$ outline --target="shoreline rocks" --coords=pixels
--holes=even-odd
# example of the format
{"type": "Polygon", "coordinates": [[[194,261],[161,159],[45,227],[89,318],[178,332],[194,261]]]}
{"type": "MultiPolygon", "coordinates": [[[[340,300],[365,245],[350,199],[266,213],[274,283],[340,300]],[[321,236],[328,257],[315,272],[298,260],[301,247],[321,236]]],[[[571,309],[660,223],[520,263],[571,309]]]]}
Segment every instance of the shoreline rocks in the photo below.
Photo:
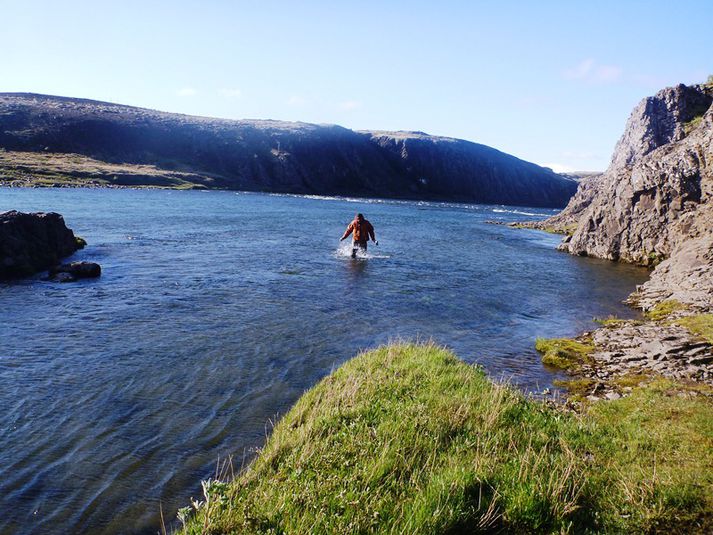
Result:
{"type": "MultiPolygon", "coordinates": [[[[588,361],[579,368],[569,373],[571,381],[580,388],[579,397],[592,401],[603,399],[614,399],[628,394],[634,386],[659,378],[669,379],[680,383],[713,386],[713,346],[674,321],[668,318],[662,321],[620,320],[579,336],[575,340],[586,340],[595,347],[589,355],[588,361]]],[[[706,390],[693,388],[700,394],[713,395],[713,389],[706,390]]],[[[568,389],[568,381],[563,381],[561,385],[568,389]]]]}
{"type": "Polygon", "coordinates": [[[26,277],[56,266],[62,258],[69,256],[83,247],[86,242],[75,236],[72,230],[67,227],[62,216],[55,212],[24,213],[16,211],[0,213],[0,281],[26,277]]]}

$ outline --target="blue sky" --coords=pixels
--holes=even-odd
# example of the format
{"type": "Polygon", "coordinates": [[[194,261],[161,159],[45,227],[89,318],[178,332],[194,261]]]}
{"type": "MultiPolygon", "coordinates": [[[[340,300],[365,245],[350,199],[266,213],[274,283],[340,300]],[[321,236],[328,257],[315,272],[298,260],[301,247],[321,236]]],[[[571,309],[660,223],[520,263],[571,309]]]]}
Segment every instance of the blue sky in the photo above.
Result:
{"type": "Polygon", "coordinates": [[[0,0],[0,91],[24,91],[90,98],[183,113],[231,118],[266,118],[337,124],[356,129],[420,130],[484,143],[527,160],[564,169],[604,170],[631,109],[640,99],[669,84],[702,82],[713,70],[713,1],[481,2],[360,1],[348,2],[132,1],[119,2],[0,0]]]}

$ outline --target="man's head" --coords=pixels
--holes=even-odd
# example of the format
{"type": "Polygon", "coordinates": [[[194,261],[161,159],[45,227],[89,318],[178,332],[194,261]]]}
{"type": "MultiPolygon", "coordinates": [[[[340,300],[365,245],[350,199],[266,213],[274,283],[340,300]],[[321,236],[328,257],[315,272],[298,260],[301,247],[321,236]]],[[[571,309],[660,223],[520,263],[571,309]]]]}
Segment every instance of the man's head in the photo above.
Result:
{"type": "Polygon", "coordinates": [[[364,218],[363,214],[359,213],[357,213],[355,217],[355,219],[359,221],[363,221],[364,219],[364,218]]]}

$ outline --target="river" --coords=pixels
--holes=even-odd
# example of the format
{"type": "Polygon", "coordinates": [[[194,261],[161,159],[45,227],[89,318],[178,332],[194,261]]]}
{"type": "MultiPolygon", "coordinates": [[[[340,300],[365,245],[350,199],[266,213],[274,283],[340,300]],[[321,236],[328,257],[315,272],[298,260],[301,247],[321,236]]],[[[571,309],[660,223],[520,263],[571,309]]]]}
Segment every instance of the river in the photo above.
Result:
{"type": "Polygon", "coordinates": [[[593,326],[592,317],[634,314],[620,302],[648,275],[643,269],[557,253],[558,236],[487,223],[542,218],[553,210],[496,206],[194,191],[83,189],[0,189],[0,210],[57,211],[89,245],[73,257],[101,263],[102,278],[65,284],[42,281],[40,276],[0,285],[0,533],[156,533],[160,503],[167,518],[200,494],[200,481],[212,474],[218,460],[233,456],[236,467],[263,443],[271,421],[283,414],[307,388],[361,350],[396,340],[432,339],[453,349],[465,361],[482,365],[493,376],[534,392],[550,386],[558,374],[543,367],[533,347],[535,337],[570,336],[593,326]],[[369,258],[352,260],[337,240],[357,210],[374,224],[379,245],[369,247],[369,258]]]}

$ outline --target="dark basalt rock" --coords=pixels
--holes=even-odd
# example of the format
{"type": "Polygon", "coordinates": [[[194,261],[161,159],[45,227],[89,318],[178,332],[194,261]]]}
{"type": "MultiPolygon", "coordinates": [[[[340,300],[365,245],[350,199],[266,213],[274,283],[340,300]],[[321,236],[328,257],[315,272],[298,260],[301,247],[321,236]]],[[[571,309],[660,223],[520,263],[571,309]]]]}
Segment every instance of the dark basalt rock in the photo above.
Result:
{"type": "Polygon", "coordinates": [[[77,261],[53,267],[49,271],[49,275],[52,280],[59,282],[69,282],[83,278],[95,278],[101,276],[101,268],[99,264],[85,261],[77,261]]]}
{"type": "Polygon", "coordinates": [[[10,211],[0,214],[0,280],[4,280],[24,277],[48,269],[57,264],[63,258],[72,254],[83,246],[70,229],[66,226],[62,216],[57,213],[25,213],[14,211],[10,211]]]}

